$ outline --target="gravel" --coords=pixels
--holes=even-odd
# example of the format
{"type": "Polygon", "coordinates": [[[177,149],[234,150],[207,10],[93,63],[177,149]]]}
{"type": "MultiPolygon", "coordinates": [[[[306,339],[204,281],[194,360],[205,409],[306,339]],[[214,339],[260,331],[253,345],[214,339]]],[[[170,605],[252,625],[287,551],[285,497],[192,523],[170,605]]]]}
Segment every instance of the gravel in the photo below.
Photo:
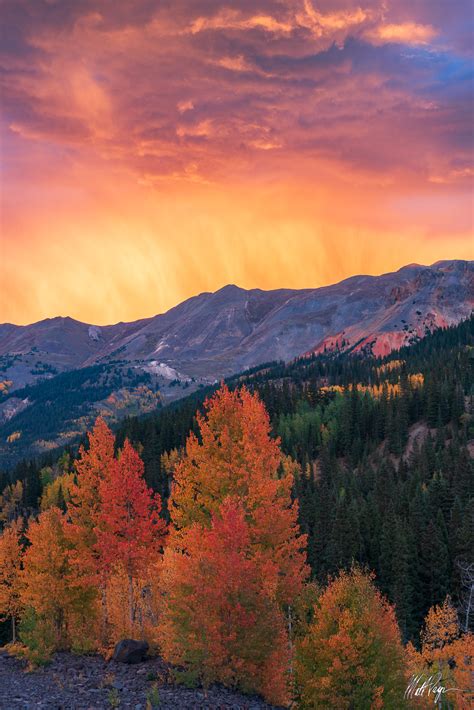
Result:
{"type": "Polygon", "coordinates": [[[101,710],[112,708],[123,710],[146,710],[147,697],[154,689],[158,691],[159,703],[156,708],[174,710],[200,709],[269,710],[273,707],[257,697],[246,696],[215,685],[206,693],[201,689],[188,689],[173,683],[167,666],[160,658],[153,658],[136,665],[127,665],[111,661],[107,662],[100,656],[77,656],[67,653],[57,653],[50,664],[32,672],[27,672],[25,662],[0,651],[0,710],[101,710]]]}

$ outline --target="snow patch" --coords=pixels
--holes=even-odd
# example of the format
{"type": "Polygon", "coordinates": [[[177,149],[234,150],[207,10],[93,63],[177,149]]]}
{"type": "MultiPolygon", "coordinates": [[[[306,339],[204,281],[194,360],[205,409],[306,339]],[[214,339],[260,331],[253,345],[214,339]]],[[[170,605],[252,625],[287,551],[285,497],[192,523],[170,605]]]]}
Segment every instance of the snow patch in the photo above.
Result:
{"type": "Polygon", "coordinates": [[[31,403],[28,397],[22,400],[16,397],[12,397],[0,406],[0,422],[4,423],[8,421],[28,407],[31,403]]]}
{"type": "Polygon", "coordinates": [[[166,379],[173,380],[190,381],[190,378],[180,373],[175,369],[165,363],[160,363],[155,360],[150,360],[143,368],[143,369],[154,374],[162,376],[166,379]]]}
{"type": "Polygon", "coordinates": [[[167,343],[166,338],[162,338],[157,345],[157,346],[154,351],[155,354],[159,353],[162,350],[167,346],[167,343]]]}
{"type": "Polygon", "coordinates": [[[90,339],[96,342],[100,340],[102,335],[101,328],[97,326],[89,326],[88,330],[88,334],[90,339]]]}

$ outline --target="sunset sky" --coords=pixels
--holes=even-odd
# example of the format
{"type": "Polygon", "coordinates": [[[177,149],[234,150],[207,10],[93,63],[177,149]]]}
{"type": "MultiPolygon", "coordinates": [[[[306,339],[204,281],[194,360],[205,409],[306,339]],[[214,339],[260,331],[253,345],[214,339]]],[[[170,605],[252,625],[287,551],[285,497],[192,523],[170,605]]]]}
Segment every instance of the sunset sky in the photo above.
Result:
{"type": "Polygon", "coordinates": [[[190,296],[233,282],[245,288],[317,287],[357,273],[382,273],[411,262],[428,263],[447,258],[474,258],[472,196],[472,4],[470,0],[250,0],[225,3],[211,0],[6,0],[0,2],[3,30],[0,59],[2,88],[1,159],[0,322],[26,323],[61,314],[100,324],[151,316],[190,296]]]}

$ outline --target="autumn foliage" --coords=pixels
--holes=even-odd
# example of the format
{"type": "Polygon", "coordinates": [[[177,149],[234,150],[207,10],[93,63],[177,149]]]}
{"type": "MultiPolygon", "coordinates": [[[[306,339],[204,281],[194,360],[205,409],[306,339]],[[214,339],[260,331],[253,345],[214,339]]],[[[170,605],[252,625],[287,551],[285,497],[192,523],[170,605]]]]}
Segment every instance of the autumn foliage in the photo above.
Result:
{"type": "MultiPolygon", "coordinates": [[[[441,695],[444,704],[458,710],[468,710],[474,701],[474,634],[462,632],[459,625],[457,613],[448,597],[441,605],[434,606],[429,610],[421,636],[421,649],[418,653],[410,643],[408,649],[408,657],[410,669],[414,677],[420,678],[418,685],[425,679],[435,678],[438,684],[448,691],[441,695]]],[[[415,707],[429,707],[433,705],[434,694],[430,692],[426,692],[422,695],[412,698],[415,707]]]]}
{"type": "Polygon", "coordinates": [[[216,681],[259,692],[272,701],[282,703],[288,699],[286,676],[290,665],[288,656],[289,640],[285,619],[288,608],[301,592],[307,573],[304,550],[305,538],[299,533],[296,504],[291,501],[293,477],[292,464],[283,457],[277,440],[271,438],[268,415],[258,397],[245,389],[233,392],[224,386],[206,405],[205,414],[198,417],[200,440],[192,433],[188,438],[185,454],[176,466],[170,502],[170,511],[173,527],[164,560],[163,584],[164,596],[162,647],[165,658],[184,667],[190,677],[196,677],[206,683],[216,681]]]}
{"type": "Polygon", "coordinates": [[[315,606],[313,619],[304,638],[299,642],[297,658],[297,681],[301,708],[337,708],[341,710],[366,710],[370,708],[385,708],[396,710],[403,707],[403,697],[406,684],[403,649],[393,607],[386,602],[375,587],[372,577],[363,573],[360,569],[355,568],[348,572],[343,572],[329,584],[315,606]]]}
{"type": "Polygon", "coordinates": [[[99,481],[99,498],[101,502],[100,519],[94,530],[97,540],[96,546],[98,553],[99,564],[105,574],[124,572],[128,587],[129,629],[130,635],[135,631],[136,609],[134,589],[134,581],[144,577],[149,567],[156,562],[162,551],[165,535],[165,523],[159,516],[161,501],[159,496],[153,494],[143,479],[144,470],[143,461],[127,439],[118,458],[113,461],[107,475],[99,481]]]}
{"type": "Polygon", "coordinates": [[[163,648],[168,658],[179,666],[186,668],[188,680],[199,680],[206,686],[216,681],[231,687],[236,686],[248,691],[258,690],[271,701],[280,702],[286,698],[285,674],[289,666],[289,655],[285,619],[275,597],[278,569],[261,560],[259,556],[251,554],[251,532],[241,504],[229,498],[212,517],[210,527],[204,528],[196,523],[192,524],[183,542],[186,547],[170,546],[165,553],[165,567],[163,583],[167,591],[165,620],[161,632],[163,648]]]}
{"type": "Polygon", "coordinates": [[[68,534],[71,540],[73,551],[71,555],[77,571],[78,576],[82,577],[84,583],[96,583],[99,587],[101,582],[99,574],[102,567],[97,542],[97,532],[101,524],[101,510],[100,483],[110,475],[114,461],[114,436],[103,419],[99,418],[89,436],[89,446],[87,450],[81,447],[76,464],[76,483],[70,489],[70,500],[68,506],[68,515],[70,523],[68,534]]]}
{"type": "Polygon", "coordinates": [[[170,515],[176,531],[173,539],[178,539],[194,522],[208,529],[213,514],[218,513],[223,502],[230,498],[238,500],[242,506],[248,521],[252,547],[264,558],[278,567],[279,573],[275,592],[280,603],[290,603],[300,591],[308,573],[304,550],[307,538],[299,533],[297,503],[292,501],[291,495],[296,465],[282,454],[278,439],[272,438],[268,414],[259,398],[245,389],[233,391],[224,386],[206,404],[205,415],[197,414],[201,441],[192,432],[188,437],[185,454],[175,468],[173,485],[170,500],[170,515]]]}
{"type": "Polygon", "coordinates": [[[30,645],[33,660],[40,660],[56,649],[78,648],[79,650],[90,648],[89,633],[92,595],[91,590],[78,585],[70,559],[70,543],[66,532],[67,522],[62,511],[53,507],[40,514],[37,521],[31,521],[26,534],[29,544],[23,556],[23,568],[21,576],[21,600],[26,613],[23,623],[22,637],[30,645]]]}
{"type": "Polygon", "coordinates": [[[114,435],[100,417],[89,435],[89,448],[82,447],[75,465],[75,474],[65,473],[47,485],[42,500],[43,511],[36,520],[31,520],[25,534],[27,546],[23,553],[19,531],[14,523],[5,529],[0,539],[0,615],[11,618],[14,630],[17,617],[22,616],[21,637],[26,644],[28,656],[33,663],[43,662],[55,649],[98,650],[108,651],[123,636],[145,636],[150,620],[155,618],[152,585],[155,568],[161,556],[165,537],[166,525],[160,516],[161,500],[145,485],[143,462],[128,440],[116,455],[114,435]],[[59,496],[64,504],[65,512],[54,505],[64,482],[68,496],[59,496]]]}
{"type": "Polygon", "coordinates": [[[34,665],[46,661],[55,650],[98,651],[109,655],[117,641],[125,637],[146,639],[175,668],[178,679],[207,687],[214,682],[260,695],[275,705],[359,710],[432,706],[432,697],[411,698],[405,694],[411,674],[440,675],[443,686],[461,689],[448,698],[454,708],[466,710],[471,699],[473,636],[460,631],[457,615],[449,600],[428,612],[419,650],[402,646],[394,609],[376,589],[374,576],[355,567],[330,580],[323,591],[307,578],[306,537],[299,530],[297,504],[292,497],[296,477],[302,478],[296,463],[281,452],[279,439],[272,437],[269,416],[259,397],[244,388],[233,392],[223,385],[197,415],[199,434],[190,433],[184,449],[174,449],[163,456],[160,465],[172,481],[168,504],[169,526],[165,521],[160,497],[146,485],[142,458],[128,439],[118,450],[114,436],[102,418],[98,419],[71,470],[70,463],[45,485],[38,516],[30,519],[24,531],[19,514],[21,491],[10,485],[4,497],[0,543],[0,620],[11,620],[13,641],[18,620],[23,651],[34,665]]]}
{"type": "Polygon", "coordinates": [[[22,522],[20,518],[5,528],[0,538],[0,620],[10,619],[12,627],[12,641],[16,643],[16,624],[22,610],[22,604],[20,591],[21,587],[20,581],[21,577],[23,549],[21,544],[22,522]]]}

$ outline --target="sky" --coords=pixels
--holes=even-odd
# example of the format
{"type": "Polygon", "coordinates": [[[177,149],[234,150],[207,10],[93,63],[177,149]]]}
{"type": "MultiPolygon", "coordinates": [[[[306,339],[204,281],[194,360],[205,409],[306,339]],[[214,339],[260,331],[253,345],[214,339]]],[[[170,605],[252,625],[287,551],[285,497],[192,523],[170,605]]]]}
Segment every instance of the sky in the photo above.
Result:
{"type": "Polygon", "coordinates": [[[240,0],[0,0],[1,162],[0,321],[24,324],[59,315],[99,324],[133,320],[162,312],[188,297],[233,283],[246,288],[318,287],[358,273],[380,274],[413,262],[429,264],[441,259],[474,258],[473,217],[473,4],[468,0],[240,0]]]}

